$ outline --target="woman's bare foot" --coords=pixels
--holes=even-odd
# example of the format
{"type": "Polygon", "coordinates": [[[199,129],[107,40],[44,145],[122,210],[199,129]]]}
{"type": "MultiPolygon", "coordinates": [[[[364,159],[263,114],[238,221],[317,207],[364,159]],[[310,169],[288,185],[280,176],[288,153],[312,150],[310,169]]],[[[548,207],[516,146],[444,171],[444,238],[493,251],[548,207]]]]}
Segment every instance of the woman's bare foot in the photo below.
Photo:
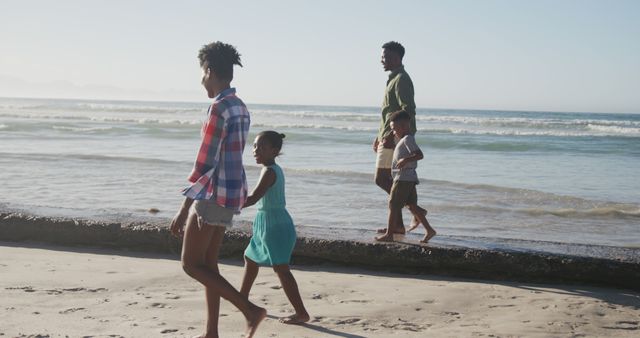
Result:
{"type": "MultiPolygon", "coordinates": [[[[413,218],[410,224],[410,226],[407,230],[407,232],[410,232],[416,229],[421,223],[417,216],[413,216],[413,218]]],[[[426,209],[423,209],[424,211],[425,218],[428,212],[426,209]]]]}
{"type": "Polygon", "coordinates": [[[253,312],[250,318],[247,318],[247,328],[245,333],[244,338],[252,338],[255,333],[258,327],[261,322],[267,315],[267,311],[263,308],[255,306],[257,307],[253,312]]]}
{"type": "Polygon", "coordinates": [[[287,317],[282,318],[279,320],[281,323],[288,324],[297,325],[302,324],[309,321],[310,317],[307,313],[303,314],[299,314],[295,314],[287,317]]]}
{"type": "Polygon", "coordinates": [[[375,239],[376,241],[385,242],[392,242],[394,241],[393,234],[391,234],[385,233],[384,235],[380,236],[376,236],[375,239]]]}
{"type": "Polygon", "coordinates": [[[422,243],[426,243],[437,234],[436,233],[435,231],[432,232],[428,232],[420,242],[422,243]]]}

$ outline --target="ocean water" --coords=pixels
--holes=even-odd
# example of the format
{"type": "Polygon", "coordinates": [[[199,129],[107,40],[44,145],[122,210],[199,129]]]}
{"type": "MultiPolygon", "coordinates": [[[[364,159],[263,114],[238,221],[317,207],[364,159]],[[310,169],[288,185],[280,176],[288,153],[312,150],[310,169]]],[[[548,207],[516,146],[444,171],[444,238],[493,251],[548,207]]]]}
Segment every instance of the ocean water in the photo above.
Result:
{"type": "MultiPolygon", "coordinates": [[[[429,220],[438,232],[435,242],[449,238],[519,239],[632,247],[640,247],[640,114],[583,113],[418,109],[416,138],[425,155],[417,168],[421,182],[418,186],[419,204],[429,210],[429,220]]],[[[205,117],[208,103],[104,101],[0,98],[0,209],[18,209],[47,214],[92,217],[172,217],[183,199],[180,193],[190,172],[200,141],[200,126],[205,117]],[[159,214],[149,215],[149,208],[159,208],[159,214]]],[[[375,107],[338,107],[247,104],[252,114],[251,141],[258,131],[273,129],[286,134],[283,155],[277,160],[285,170],[288,208],[296,223],[339,236],[340,229],[371,230],[385,225],[387,209],[386,194],[373,183],[375,157],[371,145],[379,124],[379,110],[375,107]]],[[[249,143],[244,156],[250,187],[254,186],[260,169],[254,162],[249,143]]],[[[237,219],[251,220],[256,210],[248,208],[237,219]]]]}

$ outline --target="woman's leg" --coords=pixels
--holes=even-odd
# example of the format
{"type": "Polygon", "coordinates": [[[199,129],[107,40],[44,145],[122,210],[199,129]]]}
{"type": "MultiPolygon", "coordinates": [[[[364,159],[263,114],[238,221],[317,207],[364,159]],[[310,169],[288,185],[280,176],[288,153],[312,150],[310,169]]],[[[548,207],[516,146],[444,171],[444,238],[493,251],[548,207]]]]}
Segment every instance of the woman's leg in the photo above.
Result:
{"type": "Polygon", "coordinates": [[[245,262],[245,266],[243,278],[240,293],[248,298],[250,291],[259,271],[259,266],[252,260],[245,256],[244,258],[245,262]]]}
{"type": "Polygon", "coordinates": [[[294,308],[295,314],[286,318],[281,319],[281,322],[289,324],[298,324],[306,322],[310,319],[309,315],[305,308],[299,292],[297,283],[290,270],[288,265],[284,264],[282,265],[277,265],[273,267],[279,278],[284,291],[287,297],[294,308]]]}
{"type": "MultiPolygon", "coordinates": [[[[220,302],[220,295],[215,288],[207,287],[205,285],[205,289],[207,308],[207,333],[206,337],[218,337],[218,325],[220,302]]],[[[218,263],[218,259],[219,249],[222,243],[224,232],[215,232],[205,256],[205,260],[206,266],[214,272],[219,274],[218,263]]]]}
{"type": "MultiPolygon", "coordinates": [[[[188,219],[183,241],[182,260],[183,269],[190,276],[204,285],[207,290],[207,294],[222,297],[229,301],[243,313],[247,321],[247,333],[246,337],[252,337],[259,324],[266,315],[266,310],[255,305],[242,295],[223,277],[219,273],[216,269],[212,269],[211,265],[215,264],[217,268],[217,262],[207,261],[207,253],[214,252],[218,252],[221,245],[225,229],[223,226],[215,226],[204,224],[199,227],[196,214],[191,214],[188,219]]],[[[215,302],[211,305],[215,306],[215,302]]]]}

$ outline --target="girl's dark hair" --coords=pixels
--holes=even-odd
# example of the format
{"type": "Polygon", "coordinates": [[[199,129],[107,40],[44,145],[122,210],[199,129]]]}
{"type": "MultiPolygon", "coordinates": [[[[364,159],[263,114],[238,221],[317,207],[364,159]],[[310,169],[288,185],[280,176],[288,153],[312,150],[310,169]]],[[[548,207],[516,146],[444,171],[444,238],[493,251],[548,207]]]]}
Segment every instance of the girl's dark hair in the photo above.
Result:
{"type": "Polygon", "coordinates": [[[279,133],[275,131],[261,131],[257,136],[264,138],[272,147],[278,150],[278,151],[282,149],[283,141],[284,137],[285,139],[285,134],[279,133]]]}
{"type": "Polygon", "coordinates": [[[203,67],[207,63],[210,70],[214,72],[216,76],[222,79],[229,80],[233,80],[233,64],[242,67],[240,55],[234,46],[218,41],[203,46],[199,51],[198,57],[200,62],[200,66],[203,67]]]}

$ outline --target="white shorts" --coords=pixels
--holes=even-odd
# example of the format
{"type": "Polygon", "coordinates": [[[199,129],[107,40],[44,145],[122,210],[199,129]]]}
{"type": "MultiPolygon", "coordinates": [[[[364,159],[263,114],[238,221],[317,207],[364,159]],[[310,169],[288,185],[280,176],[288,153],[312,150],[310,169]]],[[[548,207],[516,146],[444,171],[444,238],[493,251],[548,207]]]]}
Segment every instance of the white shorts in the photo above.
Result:
{"type": "Polygon", "coordinates": [[[381,142],[378,146],[377,150],[376,159],[376,168],[379,169],[391,169],[393,157],[394,149],[388,149],[383,147],[381,142]]]}

